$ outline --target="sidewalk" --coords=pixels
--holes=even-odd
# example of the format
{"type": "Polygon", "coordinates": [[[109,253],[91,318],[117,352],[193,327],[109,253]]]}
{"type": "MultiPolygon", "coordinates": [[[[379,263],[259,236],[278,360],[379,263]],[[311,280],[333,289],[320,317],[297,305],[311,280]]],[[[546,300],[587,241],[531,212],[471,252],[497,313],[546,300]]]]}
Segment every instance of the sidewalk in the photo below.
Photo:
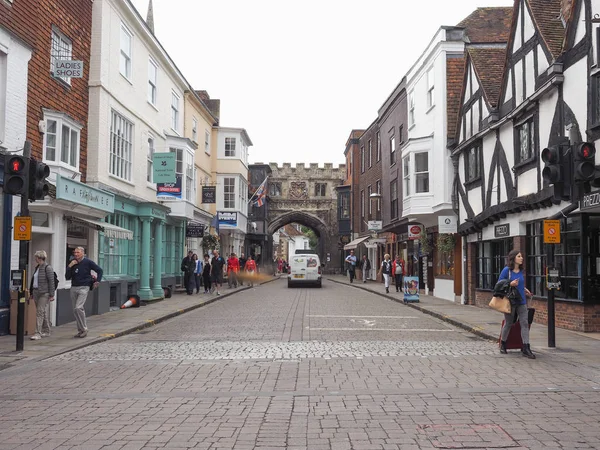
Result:
{"type": "MultiPolygon", "coordinates": [[[[504,315],[491,309],[467,305],[463,305],[429,295],[420,295],[420,301],[408,303],[407,306],[418,310],[469,331],[484,338],[497,341],[504,315]]],[[[531,327],[530,334],[530,340],[531,346],[534,351],[567,353],[576,352],[595,357],[600,363],[600,333],[583,333],[570,331],[555,327],[555,348],[548,348],[548,329],[547,325],[534,322],[531,327]]],[[[350,284],[348,277],[341,275],[326,276],[326,279],[337,283],[350,285],[354,288],[365,290],[402,303],[403,294],[395,292],[395,285],[390,285],[390,294],[385,294],[385,289],[383,283],[372,281],[364,283],[359,279],[350,284]]]]}
{"type": "MultiPolygon", "coordinates": [[[[87,317],[87,323],[89,331],[87,338],[73,338],[77,331],[75,322],[73,322],[52,328],[50,337],[35,341],[30,340],[30,336],[26,335],[24,339],[24,352],[16,352],[16,335],[10,335],[0,336],[0,370],[25,362],[36,361],[119,337],[154,325],[168,319],[204,306],[250,288],[245,286],[230,289],[225,287],[221,289],[221,295],[200,293],[191,295],[177,292],[170,298],[133,308],[120,309],[103,314],[87,317]]],[[[257,284],[268,283],[278,278],[272,278],[257,284]]]]}

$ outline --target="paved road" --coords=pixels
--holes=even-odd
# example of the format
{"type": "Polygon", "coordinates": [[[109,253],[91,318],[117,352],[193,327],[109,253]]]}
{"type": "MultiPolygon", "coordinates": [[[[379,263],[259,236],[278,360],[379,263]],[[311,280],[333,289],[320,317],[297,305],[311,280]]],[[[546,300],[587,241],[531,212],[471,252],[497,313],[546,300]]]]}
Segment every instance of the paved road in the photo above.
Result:
{"type": "Polygon", "coordinates": [[[169,448],[232,449],[273,448],[343,449],[526,448],[600,448],[600,373],[591,365],[548,353],[533,361],[521,357],[519,353],[500,356],[495,345],[406,306],[347,286],[327,282],[322,289],[288,289],[283,280],[245,291],[146,330],[30,365],[0,372],[0,449],[108,449],[169,448]]]}

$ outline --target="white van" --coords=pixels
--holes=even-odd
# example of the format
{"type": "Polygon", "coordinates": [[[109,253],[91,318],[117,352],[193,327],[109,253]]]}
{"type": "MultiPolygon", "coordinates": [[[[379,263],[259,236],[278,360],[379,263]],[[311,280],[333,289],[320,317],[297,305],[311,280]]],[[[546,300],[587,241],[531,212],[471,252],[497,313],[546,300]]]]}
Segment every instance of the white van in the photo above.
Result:
{"type": "Polygon", "coordinates": [[[322,288],[322,268],[319,256],[316,254],[297,254],[290,257],[288,277],[288,287],[305,284],[312,284],[322,288]]]}

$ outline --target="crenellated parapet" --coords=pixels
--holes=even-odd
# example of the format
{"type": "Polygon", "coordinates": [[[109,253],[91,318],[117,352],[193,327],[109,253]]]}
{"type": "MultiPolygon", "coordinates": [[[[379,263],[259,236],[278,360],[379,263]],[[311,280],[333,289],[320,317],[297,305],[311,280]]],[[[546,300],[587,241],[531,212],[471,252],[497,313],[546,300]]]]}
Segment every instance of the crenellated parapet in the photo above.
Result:
{"type": "Polygon", "coordinates": [[[286,178],[290,177],[295,178],[308,178],[339,179],[343,180],[346,176],[346,164],[340,164],[336,167],[331,163],[325,163],[321,168],[318,163],[311,163],[307,165],[303,163],[297,163],[293,167],[291,163],[283,163],[281,167],[277,163],[271,162],[269,165],[272,171],[272,178],[286,178]]]}

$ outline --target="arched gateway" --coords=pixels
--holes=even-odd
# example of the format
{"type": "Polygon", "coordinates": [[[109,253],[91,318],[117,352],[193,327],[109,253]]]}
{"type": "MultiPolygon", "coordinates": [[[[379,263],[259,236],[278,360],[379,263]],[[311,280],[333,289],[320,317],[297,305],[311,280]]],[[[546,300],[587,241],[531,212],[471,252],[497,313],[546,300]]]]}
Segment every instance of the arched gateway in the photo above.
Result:
{"type": "MultiPolygon", "coordinates": [[[[290,223],[298,223],[312,229],[319,238],[318,252],[328,271],[336,271],[340,269],[339,246],[337,188],[342,185],[346,175],[345,164],[333,169],[333,164],[327,163],[322,168],[315,164],[306,165],[299,163],[293,168],[289,162],[280,167],[276,163],[264,164],[258,163],[250,165],[250,175],[251,193],[268,175],[267,186],[268,200],[265,207],[251,209],[249,219],[254,225],[254,234],[248,235],[250,246],[253,239],[268,241],[277,230],[290,223]],[[264,238],[259,235],[261,231],[264,238]]],[[[272,253],[272,244],[266,248],[272,253]]]]}

